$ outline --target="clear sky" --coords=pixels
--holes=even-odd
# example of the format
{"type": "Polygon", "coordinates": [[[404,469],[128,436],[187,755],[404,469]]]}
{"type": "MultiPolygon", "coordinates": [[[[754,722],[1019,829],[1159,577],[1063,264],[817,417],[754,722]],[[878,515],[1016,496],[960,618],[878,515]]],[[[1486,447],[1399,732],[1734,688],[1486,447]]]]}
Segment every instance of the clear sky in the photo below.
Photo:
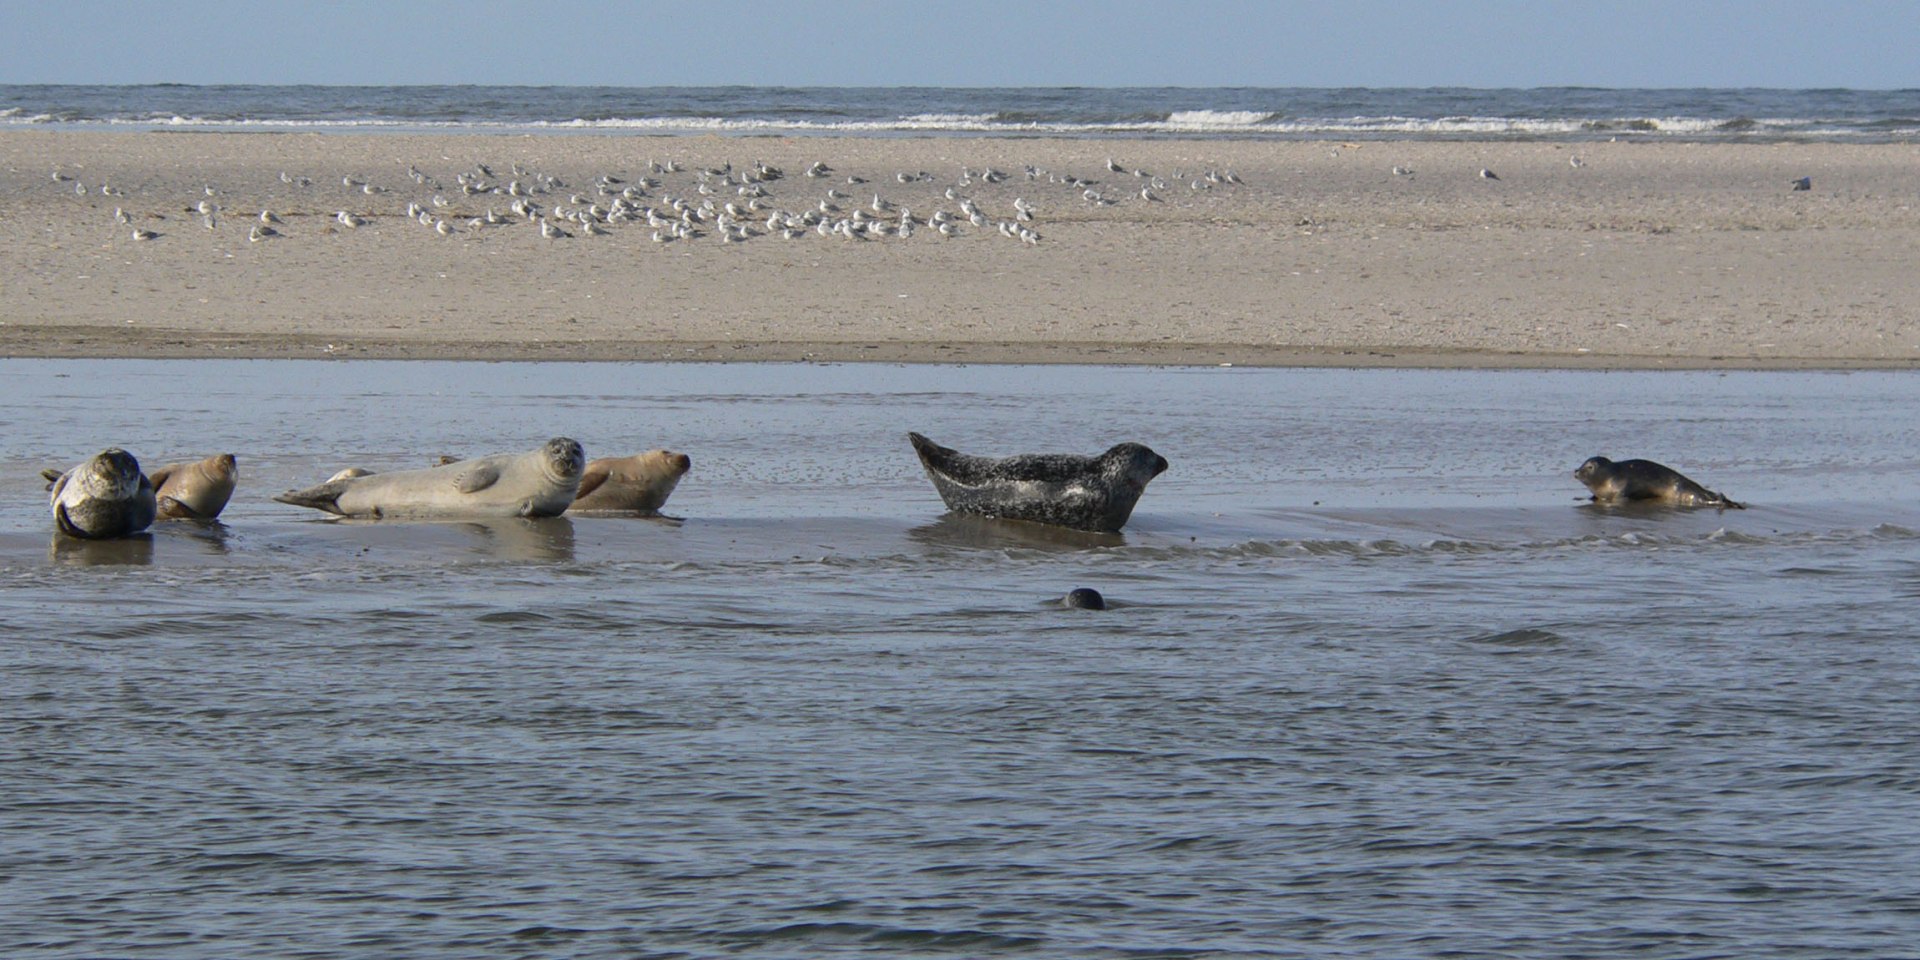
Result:
{"type": "Polygon", "coordinates": [[[1909,0],[1587,0],[1507,0],[1298,2],[1247,0],[769,0],[765,2],[612,0],[65,0],[0,0],[0,83],[186,83],[687,85],[992,86],[1353,86],[1850,87],[1863,89],[1920,87],[1920,3],[1909,0]]]}

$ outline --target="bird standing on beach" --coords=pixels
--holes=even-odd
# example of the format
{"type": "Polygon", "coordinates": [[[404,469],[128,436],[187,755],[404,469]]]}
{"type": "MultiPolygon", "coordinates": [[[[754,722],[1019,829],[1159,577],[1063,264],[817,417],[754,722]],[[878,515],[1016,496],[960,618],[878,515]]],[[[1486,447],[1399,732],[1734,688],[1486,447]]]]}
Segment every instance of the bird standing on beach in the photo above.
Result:
{"type": "Polygon", "coordinates": [[[1479,172],[1479,176],[1484,179],[1493,180],[1497,180],[1501,179],[1493,171],[1483,167],[1479,172]]]}
{"type": "Polygon", "coordinates": [[[1802,177],[1792,181],[1792,191],[1811,191],[1811,177],[1802,177]]]}

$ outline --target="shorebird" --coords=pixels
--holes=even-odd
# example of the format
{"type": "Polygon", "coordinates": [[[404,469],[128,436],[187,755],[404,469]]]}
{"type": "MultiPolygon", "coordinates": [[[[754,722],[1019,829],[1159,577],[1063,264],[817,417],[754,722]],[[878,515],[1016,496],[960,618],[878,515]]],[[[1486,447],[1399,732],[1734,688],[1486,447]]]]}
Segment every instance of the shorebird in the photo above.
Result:
{"type": "Polygon", "coordinates": [[[1493,180],[1497,180],[1501,179],[1492,171],[1483,167],[1479,172],[1479,176],[1484,179],[1493,180]]]}
{"type": "Polygon", "coordinates": [[[1160,197],[1154,194],[1150,187],[1143,186],[1140,191],[1140,196],[1142,200],[1152,202],[1163,202],[1160,197]]]}
{"type": "Polygon", "coordinates": [[[282,223],[281,218],[269,210],[263,209],[259,215],[259,219],[262,224],[275,224],[282,223]]]}
{"type": "Polygon", "coordinates": [[[571,238],[572,235],[561,229],[557,225],[550,221],[542,220],[540,224],[541,235],[545,238],[550,239],[571,238]]]}
{"type": "Polygon", "coordinates": [[[1127,172],[1125,168],[1117,163],[1111,156],[1106,159],[1106,167],[1110,172],[1121,173],[1127,172]]]}
{"type": "Polygon", "coordinates": [[[1811,191],[1811,176],[1799,178],[1791,182],[1793,191],[1811,191]]]}
{"type": "Polygon", "coordinates": [[[1569,157],[1569,162],[1570,166],[1577,169],[1584,165],[1584,159],[1577,155],[1569,157]]]}
{"type": "Polygon", "coordinates": [[[143,229],[135,229],[132,233],[132,239],[139,241],[145,241],[155,239],[162,235],[154,231],[143,229]]]}
{"type": "Polygon", "coordinates": [[[344,210],[336,212],[335,220],[347,228],[357,228],[366,224],[367,220],[344,210]]]}
{"type": "Polygon", "coordinates": [[[121,208],[116,206],[114,214],[117,223],[124,225],[130,225],[132,222],[132,217],[121,208]]]}
{"type": "Polygon", "coordinates": [[[249,242],[260,242],[271,238],[280,237],[279,233],[271,227],[263,225],[256,225],[250,230],[249,237],[249,242]]]}
{"type": "Polygon", "coordinates": [[[1401,177],[1409,177],[1413,175],[1415,171],[1411,168],[1402,166],[1393,166],[1392,171],[1393,175],[1401,177]]]}

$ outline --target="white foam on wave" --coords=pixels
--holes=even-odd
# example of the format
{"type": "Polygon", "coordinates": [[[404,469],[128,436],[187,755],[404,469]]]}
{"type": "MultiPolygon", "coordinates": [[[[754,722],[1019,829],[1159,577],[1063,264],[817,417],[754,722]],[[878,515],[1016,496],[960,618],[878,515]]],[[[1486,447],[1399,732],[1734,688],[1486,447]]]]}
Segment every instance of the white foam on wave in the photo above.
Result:
{"type": "Polygon", "coordinates": [[[1172,125],[1212,128],[1251,126],[1265,122],[1273,117],[1273,113],[1256,111],[1223,111],[1203,110],[1172,111],[1169,115],[1166,122],[1172,125]]]}

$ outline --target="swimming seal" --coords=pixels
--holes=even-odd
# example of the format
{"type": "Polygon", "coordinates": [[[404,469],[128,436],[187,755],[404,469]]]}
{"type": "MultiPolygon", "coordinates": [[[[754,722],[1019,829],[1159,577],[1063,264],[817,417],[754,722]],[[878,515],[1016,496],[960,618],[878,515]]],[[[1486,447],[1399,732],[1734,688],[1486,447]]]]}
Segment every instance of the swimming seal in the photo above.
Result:
{"type": "Polygon", "coordinates": [[[687,455],[662,449],[654,449],[628,457],[595,459],[587,463],[582,474],[578,494],[568,512],[614,512],[656,515],[684,475],[690,470],[691,462],[687,455]]]}
{"type": "Polygon", "coordinates": [[[909,438],[933,485],[950,510],[959,513],[1043,523],[1094,532],[1115,533],[1125,525],[1148,482],[1169,468],[1168,462],[1144,445],[1124,442],[1095,457],[1052,454],[1033,454],[999,458],[969,456],[939,445],[918,434],[910,432],[909,438]]]}
{"type": "Polygon", "coordinates": [[[147,529],[156,517],[156,502],[152,482],[142,474],[136,457],[119,448],[110,448],[52,478],[50,489],[50,506],[57,528],[68,535],[85,539],[103,539],[129,536],[147,529]]]}
{"type": "Polygon", "coordinates": [[[1613,502],[1654,500],[1685,507],[1708,506],[1724,509],[1745,509],[1744,505],[1731,500],[1718,492],[1710,491],[1671,468],[1650,460],[1634,459],[1616,462],[1597,456],[1587,460],[1574,471],[1574,476],[1590,489],[1594,502],[1613,502]]]}
{"type": "Polygon", "coordinates": [[[187,519],[210,520],[217,518],[229,501],[237,483],[237,461],[232,453],[212,455],[199,461],[164,465],[148,476],[154,487],[159,519],[187,519]]]}
{"type": "Polygon", "coordinates": [[[558,436],[532,452],[483,457],[425,469],[335,477],[317,486],[276,496],[274,500],[349,517],[483,518],[488,517],[552,517],[560,515],[574,500],[586,458],[579,442],[558,436]]]}
{"type": "Polygon", "coordinates": [[[1099,610],[1105,610],[1107,606],[1103,597],[1098,591],[1091,588],[1075,588],[1066,594],[1061,601],[1063,606],[1074,609],[1099,610]]]}

